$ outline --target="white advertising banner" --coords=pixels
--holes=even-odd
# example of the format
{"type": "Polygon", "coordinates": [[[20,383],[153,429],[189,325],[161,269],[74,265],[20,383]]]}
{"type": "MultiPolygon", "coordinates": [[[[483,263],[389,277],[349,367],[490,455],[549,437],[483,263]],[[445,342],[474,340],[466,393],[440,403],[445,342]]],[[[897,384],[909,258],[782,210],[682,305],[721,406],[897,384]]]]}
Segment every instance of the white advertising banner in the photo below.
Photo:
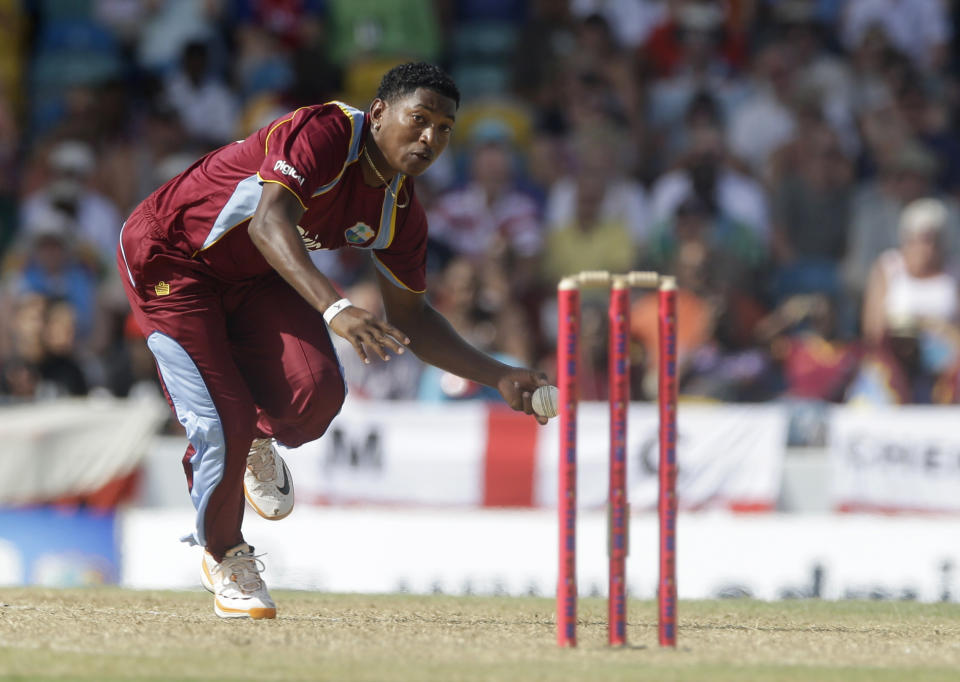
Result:
{"type": "MultiPolygon", "coordinates": [[[[323,438],[284,453],[296,481],[298,499],[315,503],[340,504],[355,503],[476,506],[556,506],[559,427],[556,419],[541,428],[528,416],[480,403],[430,404],[349,401],[323,438]]],[[[723,508],[749,510],[772,510],[779,494],[786,443],[786,414],[778,406],[680,405],[678,423],[678,493],[681,509],[723,508]]],[[[609,419],[607,403],[587,403],[580,406],[578,442],[579,498],[582,507],[598,507],[607,503],[609,455],[609,419]]],[[[637,403],[630,407],[628,433],[630,503],[636,510],[654,508],[657,498],[658,420],[655,406],[637,403]]]]}
{"type": "Polygon", "coordinates": [[[162,397],[124,400],[108,398],[66,399],[0,408],[0,440],[3,451],[0,461],[0,504],[24,504],[45,502],[61,497],[95,491],[117,477],[125,476],[134,470],[145,456],[157,429],[167,416],[168,408],[162,397]]]}
{"type": "Polygon", "coordinates": [[[830,435],[832,498],[836,508],[850,510],[960,512],[960,407],[898,406],[886,408],[837,407],[831,411],[829,431],[830,435]]]}
{"type": "MultiPolygon", "coordinates": [[[[555,511],[490,509],[432,510],[297,507],[289,518],[277,524],[248,513],[243,534],[264,558],[269,588],[314,589],[332,592],[382,593],[397,592],[465,594],[555,595],[557,576],[557,520],[555,511]]],[[[872,515],[751,515],[711,512],[681,514],[678,521],[677,584],[681,600],[744,596],[768,600],[802,597],[960,601],[960,520],[953,518],[889,517],[872,515]]],[[[121,517],[121,584],[142,589],[199,588],[200,549],[180,544],[177,537],[190,530],[194,518],[191,510],[126,510],[121,517]]],[[[656,514],[634,514],[631,519],[627,579],[630,596],[649,600],[655,596],[658,565],[658,528],[656,514]]],[[[605,595],[607,587],[606,517],[600,510],[581,513],[578,526],[578,576],[581,595],[605,595]]]]}
{"type": "Polygon", "coordinates": [[[435,405],[399,402],[348,401],[323,438],[294,449],[283,449],[294,477],[298,499],[315,503],[346,504],[363,502],[438,505],[478,505],[482,502],[487,423],[485,405],[472,403],[435,405]]]}
{"type": "MultiPolygon", "coordinates": [[[[782,470],[786,449],[787,416],[781,407],[757,405],[682,405],[678,407],[677,492],[680,509],[729,508],[747,510],[773,510],[780,489],[782,470]]],[[[598,507],[606,504],[609,490],[609,408],[605,403],[583,404],[579,410],[577,442],[579,505],[585,507],[598,507]]],[[[658,496],[658,413],[655,405],[633,404],[629,410],[627,452],[630,507],[636,510],[655,509],[658,496]]],[[[553,428],[545,430],[538,445],[537,462],[536,499],[539,506],[555,506],[557,502],[559,430],[553,428]]]]}

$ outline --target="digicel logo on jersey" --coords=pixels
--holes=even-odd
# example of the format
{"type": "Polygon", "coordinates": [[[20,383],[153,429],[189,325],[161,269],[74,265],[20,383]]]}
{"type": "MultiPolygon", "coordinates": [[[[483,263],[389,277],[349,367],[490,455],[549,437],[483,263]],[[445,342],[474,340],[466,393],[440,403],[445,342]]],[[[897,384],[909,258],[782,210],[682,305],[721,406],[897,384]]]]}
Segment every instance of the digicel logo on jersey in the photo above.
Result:
{"type": "Polygon", "coordinates": [[[292,166],[284,160],[278,160],[274,166],[274,171],[279,171],[280,173],[291,177],[301,185],[305,182],[304,177],[292,166]]]}

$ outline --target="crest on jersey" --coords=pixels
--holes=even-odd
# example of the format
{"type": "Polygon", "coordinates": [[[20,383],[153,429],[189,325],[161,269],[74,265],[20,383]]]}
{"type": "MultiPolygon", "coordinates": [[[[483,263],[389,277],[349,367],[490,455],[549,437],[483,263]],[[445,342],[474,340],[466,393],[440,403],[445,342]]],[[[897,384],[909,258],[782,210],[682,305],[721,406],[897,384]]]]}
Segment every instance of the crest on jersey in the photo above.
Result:
{"type": "Polygon", "coordinates": [[[359,222],[345,231],[345,238],[348,243],[357,245],[365,243],[375,236],[376,232],[368,225],[362,222],[359,222]]]}

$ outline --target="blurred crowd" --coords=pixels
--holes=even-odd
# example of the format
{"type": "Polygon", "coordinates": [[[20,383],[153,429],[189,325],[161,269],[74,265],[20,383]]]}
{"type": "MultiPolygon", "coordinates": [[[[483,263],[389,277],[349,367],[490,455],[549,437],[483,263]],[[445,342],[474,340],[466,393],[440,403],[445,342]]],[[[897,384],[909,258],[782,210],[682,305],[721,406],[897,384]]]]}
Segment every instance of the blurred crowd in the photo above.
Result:
{"type": "MultiPolygon", "coordinates": [[[[960,157],[957,29],[960,12],[947,0],[0,0],[0,401],[107,392],[119,396],[158,389],[154,366],[118,284],[114,252],[123,219],[146,194],[213,148],[247,135],[295,106],[338,99],[366,108],[384,71],[398,62],[423,59],[441,64],[464,93],[452,146],[416,185],[430,221],[429,290],[431,301],[469,341],[507,361],[538,367],[554,378],[555,286],[563,275],[584,270],[652,269],[677,276],[682,395],[721,401],[803,400],[884,403],[960,402],[960,157]]],[[[453,400],[490,397],[489,390],[424,366],[408,355],[364,368],[346,345],[340,354],[354,397],[453,400]]],[[[656,297],[637,292],[632,305],[633,396],[648,399],[656,393],[656,297]]],[[[606,301],[601,293],[584,292],[583,399],[606,396],[606,301]]],[[[315,252],[315,261],[357,305],[381,311],[374,273],[362,251],[315,252]]]]}

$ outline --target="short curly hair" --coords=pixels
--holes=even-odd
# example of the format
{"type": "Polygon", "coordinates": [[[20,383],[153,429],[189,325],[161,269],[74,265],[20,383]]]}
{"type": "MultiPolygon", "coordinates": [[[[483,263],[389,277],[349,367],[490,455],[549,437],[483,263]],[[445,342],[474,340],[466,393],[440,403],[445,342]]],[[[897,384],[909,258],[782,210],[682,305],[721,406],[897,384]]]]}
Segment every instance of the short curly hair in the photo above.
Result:
{"type": "Polygon", "coordinates": [[[460,93],[452,78],[437,66],[424,62],[411,62],[398,65],[390,70],[383,76],[375,97],[388,102],[411,93],[421,87],[432,90],[455,101],[457,108],[460,103],[460,93]]]}

